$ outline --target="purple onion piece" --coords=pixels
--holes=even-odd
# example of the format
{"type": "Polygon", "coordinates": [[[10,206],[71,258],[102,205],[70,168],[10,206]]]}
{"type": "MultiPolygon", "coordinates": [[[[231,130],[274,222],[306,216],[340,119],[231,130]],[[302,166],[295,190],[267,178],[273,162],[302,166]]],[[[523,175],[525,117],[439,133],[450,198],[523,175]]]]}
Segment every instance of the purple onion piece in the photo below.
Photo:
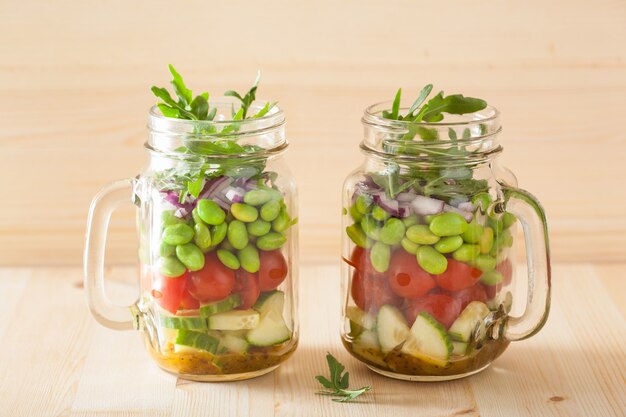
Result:
{"type": "Polygon", "coordinates": [[[440,200],[420,195],[418,195],[410,202],[411,206],[416,213],[422,215],[431,215],[438,214],[442,212],[444,208],[444,202],[440,200]]]}
{"type": "Polygon", "coordinates": [[[224,195],[228,201],[235,203],[243,203],[244,201],[244,196],[246,192],[245,189],[239,187],[233,188],[228,188],[224,190],[224,195]]]}
{"type": "Polygon", "coordinates": [[[229,201],[226,201],[226,197],[220,194],[216,194],[213,198],[213,201],[219,206],[227,212],[230,210],[231,204],[229,201]]]}
{"type": "Polygon", "coordinates": [[[389,199],[384,193],[377,192],[372,195],[374,202],[382,208],[391,215],[395,217],[400,217],[404,218],[410,215],[411,211],[409,206],[401,205],[398,201],[393,199],[389,199]]]}
{"type": "Polygon", "coordinates": [[[198,197],[198,199],[204,199],[211,198],[214,194],[218,193],[222,190],[230,185],[233,181],[233,179],[229,177],[223,176],[217,178],[212,181],[207,183],[204,190],[202,191],[198,197]]]}
{"type": "Polygon", "coordinates": [[[475,212],[477,208],[473,203],[469,202],[464,202],[457,205],[457,207],[458,209],[469,212],[475,212]]]}
{"type": "Polygon", "coordinates": [[[248,181],[250,179],[246,177],[240,177],[235,180],[235,185],[238,187],[244,187],[248,181]]]}
{"type": "Polygon", "coordinates": [[[459,214],[464,217],[464,218],[467,222],[471,222],[474,216],[472,212],[465,211],[447,204],[445,204],[443,208],[443,211],[448,212],[453,212],[459,214]]]}
{"type": "Polygon", "coordinates": [[[409,203],[413,201],[417,195],[414,191],[407,191],[409,192],[405,192],[399,193],[396,197],[396,199],[401,203],[409,203]]]}
{"type": "Polygon", "coordinates": [[[174,216],[178,218],[184,218],[188,216],[190,212],[187,208],[183,207],[176,209],[175,213],[174,211],[174,216]]]}

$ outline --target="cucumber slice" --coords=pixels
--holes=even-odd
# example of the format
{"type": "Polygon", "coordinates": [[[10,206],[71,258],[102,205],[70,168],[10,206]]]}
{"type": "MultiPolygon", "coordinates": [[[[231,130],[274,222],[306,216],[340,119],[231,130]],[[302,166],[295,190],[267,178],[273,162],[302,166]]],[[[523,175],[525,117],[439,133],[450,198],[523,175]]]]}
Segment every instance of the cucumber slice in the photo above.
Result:
{"type": "Polygon", "coordinates": [[[259,313],[251,309],[246,310],[234,310],[222,313],[214,314],[208,317],[208,323],[209,329],[216,330],[231,330],[250,329],[254,329],[258,327],[260,317],[259,313]]]}
{"type": "Polygon", "coordinates": [[[199,349],[188,346],[176,344],[174,344],[174,352],[177,353],[202,353],[206,351],[199,349]]]}
{"type": "Polygon", "coordinates": [[[468,347],[468,343],[455,341],[452,341],[452,345],[453,347],[452,351],[452,355],[463,356],[466,354],[468,347]]]}
{"type": "Polygon", "coordinates": [[[489,307],[484,303],[477,301],[473,301],[466,306],[466,307],[449,329],[449,333],[455,340],[463,342],[469,342],[475,330],[479,327],[484,327],[484,319],[490,312],[489,307]]]}
{"type": "Polygon", "coordinates": [[[245,338],[245,337],[236,336],[230,332],[225,334],[221,337],[218,350],[224,350],[228,352],[239,353],[243,353],[247,352],[249,345],[245,338]]]}
{"type": "Polygon", "coordinates": [[[271,309],[270,311],[262,315],[257,328],[249,331],[247,334],[246,338],[249,343],[255,346],[271,346],[277,344],[283,343],[291,338],[291,332],[285,323],[281,313],[271,309]]]}
{"type": "Polygon", "coordinates": [[[159,343],[162,349],[166,350],[169,344],[174,344],[176,339],[178,335],[178,329],[171,329],[162,327],[157,330],[159,339],[159,343]]]}
{"type": "Polygon", "coordinates": [[[378,337],[382,352],[386,354],[402,343],[406,341],[410,334],[410,330],[404,317],[400,311],[396,307],[389,305],[383,305],[379,310],[377,318],[377,329],[378,337]]]}
{"type": "Polygon", "coordinates": [[[350,321],[367,330],[373,330],[376,326],[376,317],[371,314],[366,312],[355,306],[348,306],[346,310],[346,316],[350,321]]]}
{"type": "Polygon", "coordinates": [[[355,339],[353,344],[358,346],[363,349],[372,349],[379,350],[380,346],[377,333],[374,331],[369,330],[365,330],[355,339]]]}
{"type": "Polygon", "coordinates": [[[205,333],[190,330],[180,329],[175,341],[175,346],[178,345],[189,347],[199,350],[215,353],[219,344],[219,340],[205,333]]]}
{"type": "Polygon", "coordinates": [[[410,335],[402,347],[402,352],[410,355],[432,364],[440,366],[446,366],[452,352],[452,343],[444,327],[435,319],[425,312],[421,312],[417,317],[410,331],[410,335]]]}
{"type": "Polygon", "coordinates": [[[197,331],[207,330],[207,326],[206,319],[200,317],[194,316],[178,316],[160,315],[160,323],[162,327],[172,329],[199,330],[197,331]]]}
{"type": "Polygon", "coordinates": [[[274,311],[282,315],[285,299],[285,294],[281,291],[276,290],[261,294],[259,298],[253,307],[253,309],[257,311],[262,315],[266,314],[270,311],[274,311]]]}
{"type": "Polygon", "coordinates": [[[200,315],[205,319],[212,315],[232,310],[237,307],[241,304],[241,300],[239,294],[233,294],[226,298],[225,299],[208,304],[204,305],[200,308],[200,315]]]}

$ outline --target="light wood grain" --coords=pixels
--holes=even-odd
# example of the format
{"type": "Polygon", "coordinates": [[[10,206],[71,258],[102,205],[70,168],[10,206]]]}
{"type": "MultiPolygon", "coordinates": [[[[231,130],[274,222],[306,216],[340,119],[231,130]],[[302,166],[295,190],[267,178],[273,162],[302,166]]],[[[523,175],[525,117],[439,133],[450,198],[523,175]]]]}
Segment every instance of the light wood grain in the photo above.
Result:
{"type": "MultiPolygon", "coordinates": [[[[338,266],[333,264],[307,264],[302,269],[300,299],[301,343],[294,356],[273,373],[253,380],[230,383],[197,383],[181,380],[158,369],[150,360],[135,332],[115,332],[100,327],[88,315],[79,286],[80,270],[75,268],[0,269],[0,291],[10,295],[9,302],[0,303],[0,338],[0,417],[45,416],[175,416],[212,415],[245,417],[288,416],[354,416],[389,415],[395,417],[450,416],[515,417],[519,416],[620,417],[626,409],[626,314],[618,304],[626,291],[625,281],[611,279],[615,274],[626,275],[626,265],[557,264],[554,269],[552,311],[546,327],[536,336],[526,341],[515,343],[486,371],[466,379],[442,383],[412,383],[393,380],[374,374],[347,353],[340,344],[338,332],[339,319],[338,266]],[[375,389],[356,404],[338,404],[313,393],[319,388],[313,376],[325,371],[324,353],[331,351],[349,368],[353,386],[371,384],[375,389]]],[[[132,282],[135,270],[127,268],[115,268],[109,272],[115,279],[109,287],[115,301],[130,300],[136,295],[134,286],[119,282],[122,276],[132,282]]]]}
{"type": "MultiPolygon", "coordinates": [[[[357,147],[362,133],[359,119],[365,105],[391,98],[398,85],[413,95],[428,81],[449,92],[459,91],[484,98],[502,110],[504,128],[502,161],[517,174],[521,186],[535,193],[545,205],[550,222],[555,260],[626,260],[626,189],[623,184],[626,150],[622,113],[626,97],[626,2],[615,0],[587,1],[441,2],[398,0],[382,2],[283,2],[272,0],[242,6],[231,2],[190,1],[175,6],[164,1],[30,1],[4,0],[0,5],[0,173],[4,195],[0,220],[0,265],[80,264],[88,202],[98,189],[111,180],[137,175],[145,161],[146,113],[150,103],[149,85],[167,83],[166,63],[175,63],[191,85],[218,94],[229,88],[244,89],[260,67],[264,74],[259,96],[278,100],[288,116],[289,160],[300,188],[302,258],[307,260],[336,258],[339,246],[339,198],[342,180],[363,159],[357,147]]],[[[133,262],[136,255],[131,209],[120,212],[113,225],[109,255],[111,262],[133,262]]]]}

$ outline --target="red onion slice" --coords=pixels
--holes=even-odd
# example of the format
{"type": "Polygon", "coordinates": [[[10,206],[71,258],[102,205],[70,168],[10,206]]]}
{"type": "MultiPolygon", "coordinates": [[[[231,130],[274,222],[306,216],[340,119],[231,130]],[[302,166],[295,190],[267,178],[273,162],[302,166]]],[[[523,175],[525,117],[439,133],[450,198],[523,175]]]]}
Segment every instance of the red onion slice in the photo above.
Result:
{"type": "Polygon", "coordinates": [[[390,199],[383,193],[377,192],[372,195],[374,202],[382,208],[391,215],[395,217],[402,217],[400,218],[408,217],[411,213],[411,209],[409,204],[403,203],[402,204],[396,200],[390,199]]]}
{"type": "Polygon", "coordinates": [[[437,214],[442,212],[444,208],[444,202],[440,200],[420,195],[418,195],[411,201],[411,206],[415,212],[421,215],[430,215],[437,214]]]}
{"type": "Polygon", "coordinates": [[[475,212],[477,208],[473,203],[469,202],[464,202],[457,205],[457,208],[464,211],[473,213],[474,212],[475,212]]]}
{"type": "Polygon", "coordinates": [[[471,212],[470,212],[445,204],[443,208],[444,212],[453,212],[459,214],[464,217],[464,218],[467,222],[471,222],[474,216],[475,215],[471,212]]]}
{"type": "Polygon", "coordinates": [[[243,188],[237,187],[235,188],[228,188],[226,189],[224,194],[227,200],[234,203],[243,203],[244,201],[244,196],[246,192],[243,188]]]}

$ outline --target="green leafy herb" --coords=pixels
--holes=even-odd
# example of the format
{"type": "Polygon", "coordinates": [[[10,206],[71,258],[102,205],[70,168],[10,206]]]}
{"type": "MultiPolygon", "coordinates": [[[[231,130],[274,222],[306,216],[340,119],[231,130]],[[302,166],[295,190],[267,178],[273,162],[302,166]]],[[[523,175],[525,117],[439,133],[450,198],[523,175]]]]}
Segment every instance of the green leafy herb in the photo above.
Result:
{"type": "Polygon", "coordinates": [[[344,372],[345,368],[334,356],[329,353],[326,356],[330,373],[330,379],[320,375],[315,377],[318,382],[328,390],[318,391],[318,394],[324,395],[335,396],[340,398],[334,398],[333,401],[340,402],[345,402],[353,400],[371,389],[371,386],[367,386],[354,390],[348,389],[349,385],[349,372],[344,372]]]}
{"type": "Polygon", "coordinates": [[[215,109],[209,112],[209,106],[208,102],[209,94],[206,92],[199,95],[194,98],[191,90],[187,88],[180,74],[176,70],[170,63],[169,68],[173,78],[171,83],[178,100],[173,99],[167,89],[160,87],[152,86],[151,90],[155,96],[164,102],[157,104],[163,115],[167,117],[192,120],[213,120],[216,113],[215,109]]]}
{"type": "MultiPolygon", "coordinates": [[[[229,90],[224,93],[225,96],[229,96],[237,98],[241,102],[241,106],[238,112],[234,115],[233,120],[240,120],[245,119],[248,115],[248,111],[251,105],[256,99],[256,93],[260,80],[261,74],[258,70],[257,76],[252,86],[248,92],[242,97],[239,93],[233,90],[229,90]]],[[[266,103],[265,107],[251,117],[256,118],[261,117],[267,113],[276,103],[266,103]]]]}

